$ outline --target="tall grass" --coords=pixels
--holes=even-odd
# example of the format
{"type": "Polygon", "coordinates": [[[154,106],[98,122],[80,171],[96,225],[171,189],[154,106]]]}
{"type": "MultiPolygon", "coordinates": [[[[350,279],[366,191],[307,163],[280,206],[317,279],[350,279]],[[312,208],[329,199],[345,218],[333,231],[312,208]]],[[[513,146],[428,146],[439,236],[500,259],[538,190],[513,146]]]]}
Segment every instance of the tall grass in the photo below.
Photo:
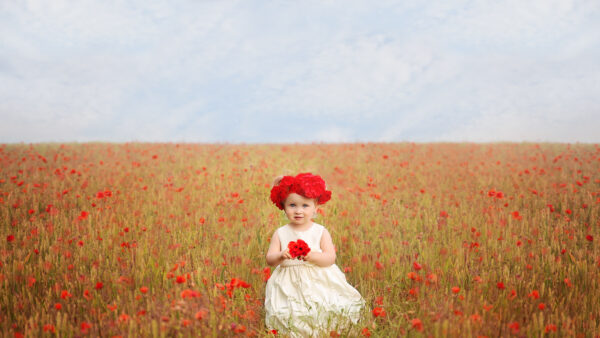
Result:
{"type": "Polygon", "coordinates": [[[333,194],[316,221],[329,229],[337,249],[337,264],[368,302],[359,324],[339,335],[401,336],[577,336],[592,337],[600,335],[600,252],[598,248],[600,220],[600,149],[599,145],[539,144],[314,144],[310,145],[124,144],[70,144],[0,145],[0,219],[3,238],[0,247],[0,329],[4,335],[47,336],[265,336],[270,334],[264,324],[264,287],[270,272],[264,258],[273,230],[287,222],[282,212],[269,202],[270,183],[276,175],[310,172],[323,176],[333,194]]]}

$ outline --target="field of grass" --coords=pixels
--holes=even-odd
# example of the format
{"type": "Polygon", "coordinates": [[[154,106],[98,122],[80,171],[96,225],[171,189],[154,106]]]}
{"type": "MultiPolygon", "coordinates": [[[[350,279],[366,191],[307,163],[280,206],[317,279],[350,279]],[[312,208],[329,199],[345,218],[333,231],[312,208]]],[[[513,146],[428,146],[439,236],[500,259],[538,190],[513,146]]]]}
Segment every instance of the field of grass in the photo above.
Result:
{"type": "Polygon", "coordinates": [[[368,303],[358,324],[346,332],[332,332],[332,336],[513,336],[600,336],[600,145],[560,144],[344,144],[280,145],[173,144],[84,144],[0,145],[0,330],[3,336],[271,336],[264,324],[264,290],[271,271],[264,259],[270,236],[288,219],[269,200],[270,185],[275,175],[311,172],[322,176],[333,194],[316,221],[330,230],[337,250],[337,264],[368,303]]]}

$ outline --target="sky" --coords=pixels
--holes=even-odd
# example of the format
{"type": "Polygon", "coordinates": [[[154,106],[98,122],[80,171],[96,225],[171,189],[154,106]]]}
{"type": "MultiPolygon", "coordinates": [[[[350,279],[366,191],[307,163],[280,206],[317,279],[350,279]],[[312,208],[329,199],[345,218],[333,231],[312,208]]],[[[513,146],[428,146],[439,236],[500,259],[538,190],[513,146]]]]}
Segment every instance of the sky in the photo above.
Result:
{"type": "Polygon", "coordinates": [[[0,1],[0,143],[75,142],[166,142],[273,143],[350,142],[600,142],[600,0],[431,1],[161,1],[16,1],[0,1]]]}

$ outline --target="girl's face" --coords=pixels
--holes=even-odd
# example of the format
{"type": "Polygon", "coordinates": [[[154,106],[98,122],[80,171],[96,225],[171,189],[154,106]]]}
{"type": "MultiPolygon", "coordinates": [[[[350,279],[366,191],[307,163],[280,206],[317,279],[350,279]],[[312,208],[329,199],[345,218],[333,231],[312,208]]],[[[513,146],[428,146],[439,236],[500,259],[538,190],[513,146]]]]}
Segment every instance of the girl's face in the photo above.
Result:
{"type": "Polygon", "coordinates": [[[296,193],[292,193],[288,195],[288,196],[284,204],[284,210],[289,220],[291,225],[301,227],[308,224],[312,223],[312,218],[316,213],[317,207],[314,199],[307,198],[296,193]]]}

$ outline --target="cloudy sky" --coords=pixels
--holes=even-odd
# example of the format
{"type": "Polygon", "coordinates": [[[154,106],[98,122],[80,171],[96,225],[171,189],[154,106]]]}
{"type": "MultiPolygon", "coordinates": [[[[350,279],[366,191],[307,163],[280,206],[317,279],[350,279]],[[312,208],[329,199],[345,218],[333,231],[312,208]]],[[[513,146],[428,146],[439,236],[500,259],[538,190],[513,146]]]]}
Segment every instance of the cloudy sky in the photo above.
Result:
{"type": "Polygon", "coordinates": [[[460,1],[84,1],[0,1],[0,142],[135,141],[180,142],[282,142],[505,141],[600,142],[600,0],[460,1]]]}

